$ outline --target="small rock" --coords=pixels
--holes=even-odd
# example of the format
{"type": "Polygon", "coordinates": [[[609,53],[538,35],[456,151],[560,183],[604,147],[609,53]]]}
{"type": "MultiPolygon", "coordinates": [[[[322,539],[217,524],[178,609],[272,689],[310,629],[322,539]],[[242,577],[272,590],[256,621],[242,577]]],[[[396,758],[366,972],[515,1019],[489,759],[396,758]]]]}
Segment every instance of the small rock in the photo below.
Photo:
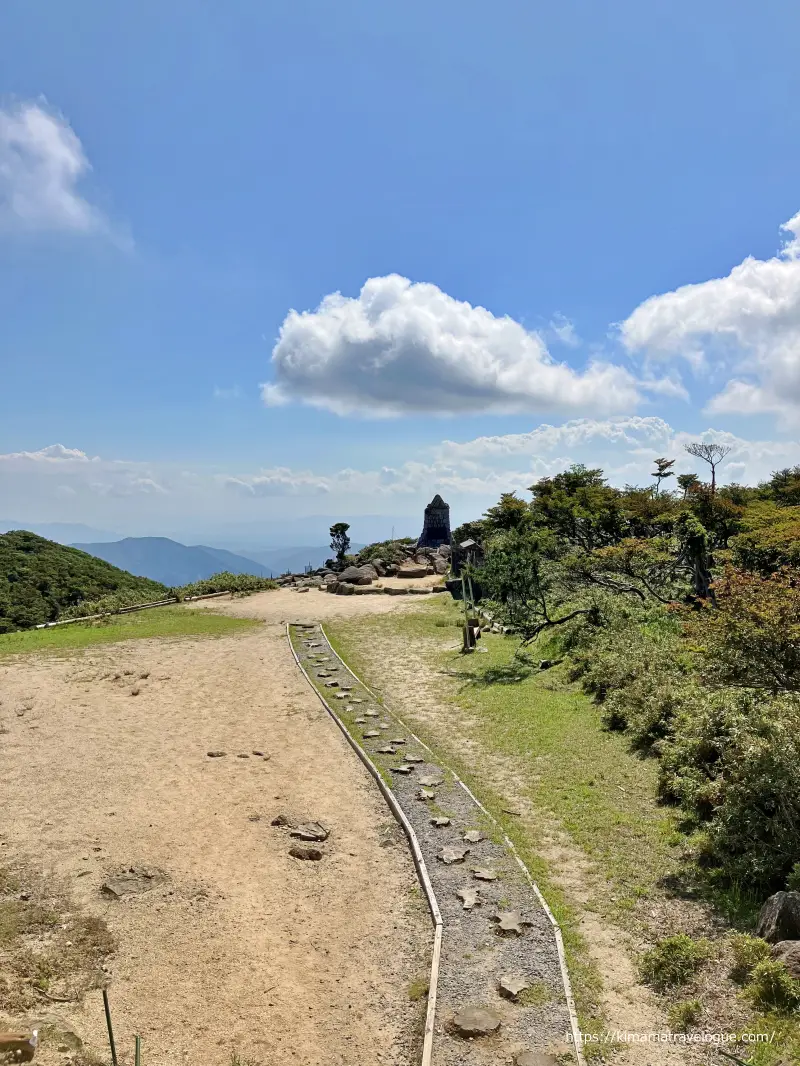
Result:
{"type": "Polygon", "coordinates": [[[265,753],[262,751],[253,750],[252,753],[255,756],[261,757],[265,757],[265,753]]]}
{"type": "Polygon", "coordinates": [[[499,994],[503,997],[512,1000],[516,1000],[521,993],[530,987],[530,982],[518,975],[505,975],[500,977],[498,985],[499,994]]]}
{"type": "Polygon", "coordinates": [[[226,756],[227,753],[224,751],[211,751],[207,752],[207,758],[220,758],[226,756]]]}
{"type": "Polygon", "coordinates": [[[463,862],[469,852],[470,848],[462,848],[460,847],[446,846],[437,854],[437,858],[447,865],[459,863],[463,862]]]}
{"type": "Polygon", "coordinates": [[[402,745],[406,743],[405,738],[392,738],[390,743],[394,745],[402,745]]]}
{"type": "Polygon", "coordinates": [[[449,826],[451,823],[451,819],[447,817],[439,816],[441,817],[434,817],[430,819],[430,824],[437,828],[441,828],[449,826]]]}
{"type": "Polygon", "coordinates": [[[384,746],[376,749],[377,753],[381,754],[385,754],[394,755],[395,751],[393,747],[389,746],[384,746]]]}
{"type": "Polygon", "coordinates": [[[479,897],[479,889],[469,887],[465,887],[458,890],[456,894],[458,899],[462,902],[464,910],[471,910],[482,902],[479,897]]]}
{"type": "Polygon", "coordinates": [[[355,724],[364,724],[366,720],[364,717],[358,717],[354,719],[355,724]]]}
{"type": "Polygon", "coordinates": [[[417,798],[421,800],[426,801],[434,800],[436,797],[436,793],[432,791],[427,789],[421,788],[417,794],[417,798]]]}
{"type": "Polygon", "coordinates": [[[498,879],[498,873],[486,867],[481,867],[479,868],[474,868],[472,871],[474,878],[481,881],[490,882],[498,879]]]}
{"type": "Polygon", "coordinates": [[[141,690],[140,690],[139,686],[133,686],[130,691],[130,695],[133,696],[137,696],[139,695],[141,690]]]}
{"type": "Polygon", "coordinates": [[[482,833],[478,830],[470,830],[465,833],[463,838],[465,842],[472,844],[480,843],[484,838],[482,833]]]}
{"type": "Polygon", "coordinates": [[[280,813],[271,820],[271,825],[275,827],[282,827],[289,826],[291,822],[288,816],[284,813],[280,813]]]}
{"type": "Polygon", "coordinates": [[[420,778],[420,785],[424,787],[433,788],[437,787],[443,784],[443,779],[438,777],[430,776],[420,778]]]}
{"type": "Polygon", "coordinates": [[[405,775],[409,775],[413,770],[413,766],[403,764],[392,768],[393,772],[399,773],[405,775]]]}
{"type": "Polygon", "coordinates": [[[415,754],[410,754],[406,755],[407,762],[415,763],[419,764],[425,761],[423,757],[415,754]]]}
{"type": "Polygon", "coordinates": [[[291,856],[301,860],[312,861],[320,861],[323,857],[323,853],[320,849],[308,846],[300,845],[294,845],[288,850],[291,856]]]}
{"type": "MultiPolygon", "coordinates": [[[[365,713],[365,717],[374,718],[380,717],[379,712],[372,710],[368,710],[363,713],[365,713]]],[[[362,701],[357,700],[353,700],[354,703],[360,702],[362,701]]]]}
{"type": "Polygon", "coordinates": [[[796,980],[800,980],[800,940],[785,941],[781,941],[774,945],[772,949],[772,957],[783,962],[791,975],[796,980]]]}
{"type": "Polygon", "coordinates": [[[242,759],[248,759],[249,755],[246,753],[239,753],[238,755],[237,753],[237,758],[242,759]]]}
{"type": "Polygon", "coordinates": [[[388,723],[380,723],[378,728],[382,731],[386,731],[390,729],[390,727],[388,723]]]}
{"type": "Polygon", "coordinates": [[[325,841],[330,834],[330,830],[319,822],[307,822],[299,825],[292,829],[290,835],[299,839],[306,841],[314,841],[318,842],[325,841]]]}
{"type": "Polygon", "coordinates": [[[348,698],[347,693],[343,692],[339,692],[334,696],[338,700],[343,700],[348,698]]]}
{"type": "Polygon", "coordinates": [[[452,1027],[458,1035],[469,1038],[489,1035],[495,1032],[501,1027],[501,1017],[491,1008],[480,1006],[468,1006],[459,1011],[452,1020],[452,1027]]]}
{"type": "Polygon", "coordinates": [[[326,682],[325,685],[326,688],[339,688],[339,681],[334,679],[326,682]]]}
{"type": "Polygon", "coordinates": [[[377,730],[368,730],[370,731],[365,731],[363,735],[365,739],[370,739],[375,738],[380,736],[380,732],[377,730]]]}

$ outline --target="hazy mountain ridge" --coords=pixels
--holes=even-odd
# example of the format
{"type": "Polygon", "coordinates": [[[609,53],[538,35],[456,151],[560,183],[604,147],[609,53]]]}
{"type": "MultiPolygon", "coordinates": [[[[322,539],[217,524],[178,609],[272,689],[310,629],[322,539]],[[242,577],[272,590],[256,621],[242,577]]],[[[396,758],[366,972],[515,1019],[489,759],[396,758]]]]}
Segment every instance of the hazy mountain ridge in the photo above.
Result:
{"type": "Polygon", "coordinates": [[[179,586],[202,580],[222,571],[238,574],[251,574],[259,576],[269,576],[268,568],[261,563],[221,548],[213,548],[200,545],[188,546],[164,537],[129,537],[118,541],[98,543],[78,543],[71,546],[138,576],[148,578],[168,586],[179,586]]]}

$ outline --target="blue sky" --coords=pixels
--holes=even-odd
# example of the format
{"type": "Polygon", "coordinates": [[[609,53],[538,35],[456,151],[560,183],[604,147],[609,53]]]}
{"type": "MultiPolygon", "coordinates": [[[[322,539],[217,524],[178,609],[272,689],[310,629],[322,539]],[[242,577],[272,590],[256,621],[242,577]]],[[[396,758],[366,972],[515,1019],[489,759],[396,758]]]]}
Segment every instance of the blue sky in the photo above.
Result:
{"type": "Polygon", "coordinates": [[[520,488],[567,461],[602,462],[616,481],[645,481],[653,455],[682,454],[684,440],[703,433],[732,441],[731,477],[755,479],[800,458],[800,156],[796,4],[562,1],[557,4],[451,2],[231,3],[5,0],[0,24],[0,519],[84,522],[126,532],[191,531],[312,514],[414,516],[436,490],[452,501],[457,518],[477,514],[505,488],[520,488]]]}

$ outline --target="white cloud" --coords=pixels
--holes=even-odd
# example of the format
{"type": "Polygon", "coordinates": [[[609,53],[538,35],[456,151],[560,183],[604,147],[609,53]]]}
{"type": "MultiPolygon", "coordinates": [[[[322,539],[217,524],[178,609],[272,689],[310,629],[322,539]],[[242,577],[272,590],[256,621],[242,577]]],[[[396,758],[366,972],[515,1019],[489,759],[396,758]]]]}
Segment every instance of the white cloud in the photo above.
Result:
{"type": "Polygon", "coordinates": [[[64,118],[36,103],[22,102],[0,109],[0,221],[5,225],[37,230],[63,230],[83,233],[108,231],[108,224],[102,213],[80,194],[79,183],[91,169],[79,139],[64,118]]]}
{"type": "Polygon", "coordinates": [[[0,454],[0,463],[24,462],[33,463],[72,463],[77,462],[82,463],[91,461],[88,455],[80,450],[67,448],[61,444],[54,444],[33,452],[22,451],[14,453],[0,454]]]}
{"type": "Polygon", "coordinates": [[[621,339],[630,352],[642,352],[649,359],[684,358],[697,369],[733,375],[707,407],[712,413],[775,413],[791,423],[800,418],[800,213],[782,227],[787,237],[778,255],[764,261],[749,256],[724,277],[682,287],[646,300],[620,325],[621,339]]]}
{"type": "Polygon", "coordinates": [[[580,372],[551,358],[541,336],[508,317],[496,317],[487,310],[453,298],[431,283],[413,283],[397,275],[368,279],[357,298],[329,294],[314,312],[288,312],[272,355],[275,383],[263,386],[263,399],[270,405],[298,400],[342,414],[381,416],[409,413],[452,414],[474,412],[506,413],[545,410],[619,412],[631,409],[641,400],[636,381],[624,367],[596,361],[580,372]]]}
{"type": "Polygon", "coordinates": [[[558,312],[551,320],[549,324],[549,331],[554,340],[569,347],[576,347],[580,345],[581,339],[577,333],[573,322],[558,312]]]}
{"type": "Polygon", "coordinates": [[[233,477],[221,477],[221,482],[227,488],[245,496],[259,497],[298,495],[318,495],[327,493],[329,489],[327,481],[308,472],[296,472],[286,468],[274,468],[255,475],[245,475],[233,477]]]}

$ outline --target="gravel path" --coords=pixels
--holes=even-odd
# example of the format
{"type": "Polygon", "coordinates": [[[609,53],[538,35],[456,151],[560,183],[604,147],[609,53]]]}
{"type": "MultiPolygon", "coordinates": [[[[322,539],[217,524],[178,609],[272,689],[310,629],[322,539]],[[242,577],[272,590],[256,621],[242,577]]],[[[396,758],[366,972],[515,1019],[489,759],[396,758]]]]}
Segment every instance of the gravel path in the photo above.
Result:
{"type": "Polygon", "coordinates": [[[433,1056],[434,1066],[486,1066],[490,1064],[575,1062],[575,1055],[567,1042],[570,1022],[553,927],[519,864],[504,844],[502,832],[449,771],[431,762],[431,753],[343,667],[319,626],[295,626],[292,633],[295,649],[308,676],[383,774],[417,834],[444,924],[433,1056]],[[469,1038],[458,1031],[476,1020],[468,1008],[480,1008],[477,1021],[492,1031],[469,1038]],[[523,1053],[540,1052],[540,1057],[527,1059],[523,1053]]]}

